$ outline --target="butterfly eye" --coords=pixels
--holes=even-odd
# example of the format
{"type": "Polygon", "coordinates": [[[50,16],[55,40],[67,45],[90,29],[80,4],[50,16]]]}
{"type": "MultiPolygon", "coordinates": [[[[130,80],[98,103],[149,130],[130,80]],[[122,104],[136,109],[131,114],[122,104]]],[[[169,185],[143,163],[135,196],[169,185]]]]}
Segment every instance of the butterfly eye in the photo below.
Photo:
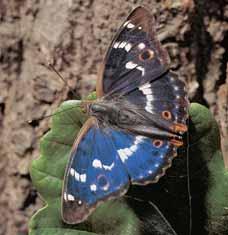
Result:
{"type": "Polygon", "coordinates": [[[153,59],[154,56],[154,52],[152,50],[148,49],[146,50],[145,50],[141,53],[139,55],[139,60],[144,61],[153,59]]]}
{"type": "Polygon", "coordinates": [[[92,112],[93,113],[103,113],[107,112],[107,111],[106,107],[98,104],[92,104],[91,106],[90,104],[90,109],[92,112]]]}
{"type": "Polygon", "coordinates": [[[166,110],[162,112],[162,117],[167,120],[170,120],[172,118],[172,114],[168,111],[166,110]]]}

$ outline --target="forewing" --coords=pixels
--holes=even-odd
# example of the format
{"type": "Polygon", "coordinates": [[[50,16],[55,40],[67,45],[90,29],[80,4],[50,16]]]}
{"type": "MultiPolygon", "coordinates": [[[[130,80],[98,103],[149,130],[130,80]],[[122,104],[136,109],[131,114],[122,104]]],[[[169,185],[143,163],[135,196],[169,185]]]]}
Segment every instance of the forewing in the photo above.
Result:
{"type": "Polygon", "coordinates": [[[110,97],[117,94],[121,95],[126,93],[147,82],[149,82],[159,77],[168,70],[169,59],[166,50],[162,48],[156,37],[154,19],[146,9],[142,7],[137,7],[128,17],[119,30],[112,42],[105,57],[97,84],[97,93],[98,97],[108,94],[110,97]]]}
{"type": "Polygon", "coordinates": [[[89,119],[82,130],[73,148],[66,172],[64,182],[62,197],[62,216],[64,221],[70,224],[75,224],[84,221],[88,216],[100,203],[115,197],[117,197],[125,193],[128,188],[129,182],[129,178],[127,172],[123,166],[113,145],[112,141],[104,130],[98,128],[96,121],[93,119],[89,119]]]}

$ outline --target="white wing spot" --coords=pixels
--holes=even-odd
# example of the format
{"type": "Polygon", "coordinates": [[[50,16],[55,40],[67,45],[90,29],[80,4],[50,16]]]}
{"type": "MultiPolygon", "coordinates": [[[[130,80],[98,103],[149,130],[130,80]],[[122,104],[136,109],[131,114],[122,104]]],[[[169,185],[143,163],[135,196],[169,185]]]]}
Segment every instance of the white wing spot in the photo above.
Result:
{"type": "Polygon", "coordinates": [[[81,174],[80,177],[80,181],[84,183],[85,181],[86,183],[86,174],[81,174]]]}
{"type": "Polygon", "coordinates": [[[149,101],[153,101],[154,99],[153,95],[150,94],[146,96],[147,100],[149,101]]]}
{"type": "Polygon", "coordinates": [[[71,177],[72,176],[76,175],[75,174],[75,171],[72,167],[70,170],[71,177]]]}
{"type": "Polygon", "coordinates": [[[146,106],[145,109],[146,111],[152,114],[153,114],[153,112],[150,107],[146,106]]]}
{"type": "Polygon", "coordinates": [[[138,64],[133,63],[135,62],[130,61],[126,63],[125,66],[127,69],[132,69],[136,68],[138,70],[142,72],[142,76],[146,75],[145,74],[145,70],[142,66],[138,66],[138,64]]]}
{"type": "Polygon", "coordinates": [[[134,152],[137,150],[137,145],[132,145],[130,148],[131,151],[134,152]]]}
{"type": "Polygon", "coordinates": [[[145,70],[142,66],[138,66],[137,69],[142,72],[142,76],[146,75],[145,74],[145,70]]]}
{"type": "Polygon", "coordinates": [[[140,89],[143,93],[143,94],[147,96],[147,95],[151,95],[152,93],[152,92],[151,88],[142,88],[144,89],[139,88],[139,91],[140,89]]]}
{"type": "Polygon", "coordinates": [[[129,23],[125,26],[130,29],[135,27],[135,25],[131,23],[129,23]]]}
{"type": "Polygon", "coordinates": [[[108,184],[104,186],[103,189],[105,191],[107,191],[109,188],[109,184],[108,184]]]}
{"type": "Polygon", "coordinates": [[[159,165],[157,162],[155,165],[156,169],[159,165]]]}
{"type": "Polygon", "coordinates": [[[139,87],[139,91],[140,89],[144,95],[145,95],[147,100],[145,108],[146,111],[150,113],[153,113],[152,109],[153,107],[151,103],[152,100],[153,102],[154,98],[152,94],[151,84],[149,83],[147,83],[139,87]]]}
{"type": "Polygon", "coordinates": [[[94,184],[90,185],[91,192],[92,191],[96,191],[97,190],[97,186],[94,184]]]}
{"type": "Polygon", "coordinates": [[[128,53],[132,47],[132,44],[125,41],[121,41],[123,42],[115,42],[113,46],[113,48],[118,49],[118,48],[123,49],[125,49],[128,53]]]}
{"type": "Polygon", "coordinates": [[[175,79],[172,77],[170,77],[170,81],[173,82],[175,79]]]}
{"type": "Polygon", "coordinates": [[[92,165],[94,168],[102,168],[102,164],[100,160],[96,159],[94,159],[92,165]]]}
{"type": "Polygon", "coordinates": [[[129,157],[133,154],[129,148],[125,148],[124,151],[127,157],[128,156],[129,157]]]}
{"type": "Polygon", "coordinates": [[[130,61],[126,63],[125,67],[128,69],[133,69],[138,66],[136,65],[138,64],[136,64],[131,61],[130,61]]]}
{"type": "Polygon", "coordinates": [[[140,26],[137,28],[140,30],[143,28],[140,26]]]}
{"type": "Polygon", "coordinates": [[[144,85],[140,86],[139,90],[140,89],[141,90],[142,88],[142,90],[146,88],[151,88],[151,84],[149,83],[145,83],[144,85]]]}
{"type": "Polygon", "coordinates": [[[80,201],[79,199],[78,204],[81,205],[82,203],[81,199],[80,201]]]}
{"type": "Polygon", "coordinates": [[[111,171],[115,164],[114,165],[114,161],[110,166],[106,165],[103,164],[103,168],[106,170],[107,170],[111,171]]]}
{"type": "Polygon", "coordinates": [[[118,48],[119,44],[119,42],[115,42],[113,46],[113,48],[118,48]]]}
{"type": "Polygon", "coordinates": [[[94,168],[98,168],[102,169],[102,168],[106,170],[112,170],[112,169],[114,166],[115,165],[113,161],[111,165],[106,165],[102,164],[102,162],[98,159],[94,159],[92,165],[94,168]]]}
{"type": "Polygon", "coordinates": [[[134,142],[135,145],[136,143],[136,145],[142,142],[144,142],[142,141],[146,138],[142,136],[136,136],[136,138],[134,142]]]}
{"type": "Polygon", "coordinates": [[[140,43],[139,45],[138,43],[138,47],[141,51],[142,50],[145,48],[145,44],[144,43],[140,43]]]}
{"type": "Polygon", "coordinates": [[[125,47],[125,50],[128,52],[131,50],[132,46],[130,43],[127,43],[125,47]]]}
{"type": "Polygon", "coordinates": [[[128,158],[123,150],[124,149],[121,149],[117,150],[117,151],[123,163],[124,162],[128,159],[128,158]]]}
{"type": "Polygon", "coordinates": [[[80,179],[80,175],[76,170],[75,173],[75,177],[76,181],[79,181],[80,179]]]}
{"type": "Polygon", "coordinates": [[[126,46],[127,42],[125,41],[124,41],[120,43],[118,47],[119,48],[124,48],[126,46]]]}
{"type": "Polygon", "coordinates": [[[69,194],[68,193],[67,198],[69,201],[74,201],[75,199],[73,195],[69,194]]]}
{"type": "Polygon", "coordinates": [[[128,158],[132,156],[134,152],[136,152],[138,148],[138,144],[139,144],[147,137],[140,136],[136,136],[135,141],[134,139],[134,144],[128,148],[120,149],[117,151],[119,155],[122,162],[126,162],[124,161],[128,160],[128,158]]]}
{"type": "Polygon", "coordinates": [[[78,172],[74,170],[74,175],[71,176],[74,176],[76,181],[86,182],[86,174],[79,174],[78,172]]]}

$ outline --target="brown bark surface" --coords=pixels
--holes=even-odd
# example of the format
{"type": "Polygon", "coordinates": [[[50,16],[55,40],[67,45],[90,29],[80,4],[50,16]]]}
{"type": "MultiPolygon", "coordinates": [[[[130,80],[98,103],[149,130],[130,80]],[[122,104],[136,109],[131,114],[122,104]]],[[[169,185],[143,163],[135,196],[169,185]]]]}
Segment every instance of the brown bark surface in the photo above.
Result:
{"type": "MultiPolygon", "coordinates": [[[[226,81],[228,35],[227,33],[228,7],[225,0],[164,0],[160,1],[152,0],[131,0],[127,1],[117,0],[112,1],[98,0],[0,0],[0,159],[0,235],[28,234],[27,223],[29,218],[42,204],[31,184],[29,173],[29,165],[31,160],[39,156],[39,140],[49,127],[49,119],[34,121],[29,126],[27,121],[41,118],[52,113],[61,102],[74,97],[67,87],[56,74],[43,65],[51,62],[67,81],[70,87],[74,88],[78,99],[94,89],[99,66],[110,41],[118,27],[133,8],[141,4],[147,7],[156,16],[159,38],[168,49],[172,62],[172,68],[180,73],[181,79],[186,81],[191,101],[196,101],[209,107],[220,123],[224,136],[228,137],[228,110],[227,106],[228,98],[228,81],[226,81]]],[[[224,149],[228,155],[227,145],[224,149]]]]}

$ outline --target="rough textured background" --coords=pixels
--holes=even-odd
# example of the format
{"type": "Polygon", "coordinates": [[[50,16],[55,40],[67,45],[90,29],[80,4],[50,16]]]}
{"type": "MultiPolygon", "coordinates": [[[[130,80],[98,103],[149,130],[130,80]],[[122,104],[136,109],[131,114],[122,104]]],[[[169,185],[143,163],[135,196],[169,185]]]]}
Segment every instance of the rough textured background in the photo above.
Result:
{"type": "MultiPolygon", "coordinates": [[[[68,87],[62,82],[56,74],[42,65],[52,62],[56,68],[68,82],[69,86],[75,89],[77,99],[85,95],[95,87],[96,75],[105,52],[115,31],[124,19],[134,7],[140,4],[146,5],[157,18],[157,27],[160,39],[168,49],[172,60],[172,68],[179,71],[182,79],[186,81],[191,100],[208,106],[220,122],[223,137],[228,138],[228,78],[226,79],[228,36],[228,7],[225,0],[165,0],[161,1],[151,0],[131,0],[127,1],[117,0],[112,1],[98,0],[0,0],[0,159],[0,235],[27,234],[27,220],[42,204],[31,184],[28,172],[30,161],[39,155],[39,139],[48,129],[49,120],[34,121],[28,126],[27,120],[38,119],[51,113],[65,99],[74,98],[68,87]]],[[[228,147],[224,145],[224,150],[228,155],[228,147]]]]}

